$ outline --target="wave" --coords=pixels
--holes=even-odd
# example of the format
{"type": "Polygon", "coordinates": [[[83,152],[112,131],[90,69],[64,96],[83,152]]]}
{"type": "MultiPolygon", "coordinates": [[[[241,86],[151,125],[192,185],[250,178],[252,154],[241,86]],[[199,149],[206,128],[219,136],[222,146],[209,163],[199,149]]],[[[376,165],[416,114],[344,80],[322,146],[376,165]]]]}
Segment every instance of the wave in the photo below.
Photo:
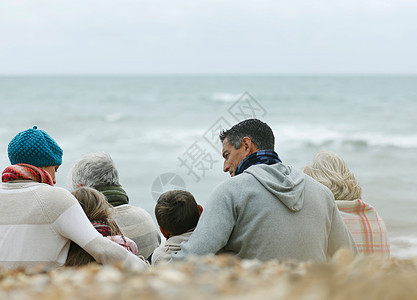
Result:
{"type": "MultiPolygon", "coordinates": [[[[379,148],[417,149],[417,134],[390,135],[377,132],[348,133],[341,130],[325,128],[326,127],[303,127],[299,126],[295,127],[287,126],[275,132],[277,144],[284,143],[289,146],[298,147],[352,147],[356,149],[370,148],[374,147],[379,148]]],[[[169,144],[176,143],[185,145],[195,141],[200,141],[204,144],[203,134],[208,130],[203,128],[179,129],[153,129],[145,133],[140,134],[141,143],[148,143],[169,144]]],[[[139,137],[136,134],[135,141],[139,137]]]]}
{"type": "Polygon", "coordinates": [[[234,102],[238,100],[239,100],[242,95],[242,93],[235,94],[231,93],[214,93],[211,95],[211,99],[218,102],[234,102]]]}
{"type": "MultiPolygon", "coordinates": [[[[284,145],[288,148],[299,149],[311,147],[322,148],[343,147],[349,147],[355,149],[382,148],[407,149],[417,149],[417,134],[405,134],[399,135],[368,132],[348,132],[342,129],[315,126],[299,125],[286,125],[284,126],[273,126],[276,139],[276,146],[284,145]]],[[[74,135],[69,136],[66,134],[60,136],[60,142],[71,148],[83,147],[83,145],[91,143],[103,144],[103,147],[110,143],[116,143],[121,147],[129,148],[139,146],[156,147],[160,146],[173,148],[186,149],[196,141],[202,146],[210,150],[212,146],[202,137],[209,129],[201,126],[197,127],[183,128],[175,128],[171,127],[163,128],[142,127],[139,131],[137,127],[131,127],[127,126],[123,129],[119,129],[111,127],[104,131],[98,134],[95,129],[86,129],[74,135]]],[[[125,119],[124,115],[115,113],[107,115],[108,123],[113,124],[117,124],[120,119],[125,119]]],[[[216,143],[217,147],[221,147],[220,143],[216,143]]]]}
{"type": "Polygon", "coordinates": [[[277,138],[278,142],[283,142],[296,145],[313,146],[319,147],[324,146],[351,146],[355,148],[376,147],[389,147],[409,149],[417,148],[417,134],[387,134],[379,132],[351,132],[323,127],[311,126],[285,126],[278,130],[275,134],[277,138]]]}

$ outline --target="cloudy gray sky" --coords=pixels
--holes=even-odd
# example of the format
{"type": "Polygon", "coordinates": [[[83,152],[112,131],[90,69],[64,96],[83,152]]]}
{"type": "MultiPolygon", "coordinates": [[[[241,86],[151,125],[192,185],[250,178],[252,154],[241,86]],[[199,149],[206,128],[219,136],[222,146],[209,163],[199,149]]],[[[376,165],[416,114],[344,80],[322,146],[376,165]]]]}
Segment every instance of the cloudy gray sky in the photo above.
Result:
{"type": "Polygon", "coordinates": [[[231,0],[192,1],[180,0],[149,0],[73,0],[69,1],[41,0],[0,0],[0,74],[111,74],[212,73],[319,73],[390,73],[417,74],[417,0],[259,0],[253,1],[231,0]]]}

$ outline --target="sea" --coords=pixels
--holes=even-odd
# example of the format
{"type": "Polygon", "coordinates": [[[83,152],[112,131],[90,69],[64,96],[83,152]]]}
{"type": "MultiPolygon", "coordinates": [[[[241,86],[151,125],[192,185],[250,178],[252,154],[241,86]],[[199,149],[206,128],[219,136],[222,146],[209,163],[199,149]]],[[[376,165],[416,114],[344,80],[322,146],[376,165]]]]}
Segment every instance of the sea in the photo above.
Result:
{"type": "Polygon", "coordinates": [[[19,132],[37,126],[51,135],[64,150],[63,163],[57,174],[57,185],[71,190],[69,175],[72,165],[84,154],[96,152],[110,153],[120,173],[120,182],[129,195],[131,204],[144,208],[154,217],[155,201],[162,192],[173,189],[187,189],[204,207],[214,187],[229,177],[224,171],[218,132],[248,118],[258,118],[269,124],[275,133],[276,143],[275,149],[284,163],[300,169],[312,160],[315,153],[321,150],[334,151],[344,158],[363,189],[363,200],[374,206],[384,220],[388,230],[392,256],[399,258],[417,257],[417,76],[381,75],[370,76],[324,75],[185,75],[91,76],[0,76],[0,168],[8,167],[7,144],[19,132]]]}

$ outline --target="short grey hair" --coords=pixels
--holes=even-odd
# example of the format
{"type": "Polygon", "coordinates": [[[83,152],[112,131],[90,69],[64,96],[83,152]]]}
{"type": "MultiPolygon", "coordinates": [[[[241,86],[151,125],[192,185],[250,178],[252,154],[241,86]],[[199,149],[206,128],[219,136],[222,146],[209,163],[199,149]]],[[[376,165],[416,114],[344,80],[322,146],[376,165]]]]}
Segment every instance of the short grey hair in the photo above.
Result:
{"type": "Polygon", "coordinates": [[[75,189],[80,186],[83,186],[95,188],[102,186],[119,185],[119,178],[118,171],[112,159],[109,154],[105,153],[93,153],[85,155],[79,160],[74,164],[70,172],[72,188],[75,189]]]}
{"type": "Polygon", "coordinates": [[[227,137],[227,142],[231,145],[236,149],[240,148],[244,137],[249,137],[255,145],[258,150],[274,150],[275,138],[272,129],[265,123],[258,119],[247,119],[235,125],[230,129],[221,131],[219,137],[222,143],[227,137]]]}

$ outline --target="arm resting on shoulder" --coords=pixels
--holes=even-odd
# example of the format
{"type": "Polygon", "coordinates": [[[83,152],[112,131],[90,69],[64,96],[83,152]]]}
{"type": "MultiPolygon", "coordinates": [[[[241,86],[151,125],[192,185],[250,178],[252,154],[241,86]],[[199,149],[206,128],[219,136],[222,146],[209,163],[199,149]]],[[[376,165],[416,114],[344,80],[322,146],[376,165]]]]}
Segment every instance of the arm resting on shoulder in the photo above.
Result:
{"type": "Polygon", "coordinates": [[[76,203],[64,211],[54,223],[55,229],[63,236],[73,241],[95,258],[96,261],[103,264],[110,263],[122,263],[123,267],[134,270],[143,270],[147,265],[145,262],[121,246],[102,236],[92,225],[85,214],[80,205],[76,203]]]}

